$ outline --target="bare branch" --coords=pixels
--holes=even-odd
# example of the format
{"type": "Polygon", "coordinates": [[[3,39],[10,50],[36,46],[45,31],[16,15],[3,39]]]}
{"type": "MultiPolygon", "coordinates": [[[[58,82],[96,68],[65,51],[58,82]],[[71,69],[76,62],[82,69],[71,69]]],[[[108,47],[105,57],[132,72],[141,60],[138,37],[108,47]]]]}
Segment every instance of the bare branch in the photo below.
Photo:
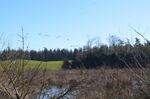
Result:
{"type": "Polygon", "coordinates": [[[133,31],[139,35],[145,40],[146,40],[147,43],[150,44],[150,41],[143,35],[134,28],[131,26],[130,27],[133,31]]]}

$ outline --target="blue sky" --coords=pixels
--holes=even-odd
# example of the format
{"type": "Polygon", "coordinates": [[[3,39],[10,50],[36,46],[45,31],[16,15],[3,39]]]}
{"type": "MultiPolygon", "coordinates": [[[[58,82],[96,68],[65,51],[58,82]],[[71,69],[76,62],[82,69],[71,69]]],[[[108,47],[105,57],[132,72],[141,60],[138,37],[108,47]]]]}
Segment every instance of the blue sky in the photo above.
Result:
{"type": "Polygon", "coordinates": [[[30,49],[37,49],[35,50],[43,49],[43,47],[52,48],[71,48],[78,47],[82,46],[86,44],[87,40],[96,37],[98,37],[102,43],[107,43],[107,38],[111,35],[116,35],[121,38],[129,38],[132,42],[135,37],[140,37],[136,33],[135,34],[129,26],[131,25],[148,38],[150,37],[150,12],[149,14],[150,8],[150,0],[0,0],[0,31],[4,36],[6,42],[8,42],[10,47],[15,48],[19,48],[20,46],[19,37],[17,36],[21,31],[21,26],[25,27],[24,28],[24,32],[26,35],[26,45],[28,45],[30,49]]]}

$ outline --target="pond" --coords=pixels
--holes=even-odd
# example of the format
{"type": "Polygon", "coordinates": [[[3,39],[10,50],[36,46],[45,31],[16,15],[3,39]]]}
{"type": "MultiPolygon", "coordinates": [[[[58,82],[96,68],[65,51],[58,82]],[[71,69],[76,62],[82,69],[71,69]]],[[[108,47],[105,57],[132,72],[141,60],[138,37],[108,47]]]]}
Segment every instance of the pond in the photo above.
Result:
{"type": "Polygon", "coordinates": [[[142,87],[144,85],[142,80],[133,80],[132,83],[133,89],[137,90],[138,89],[142,87]]]}
{"type": "Polygon", "coordinates": [[[35,98],[38,99],[60,99],[57,97],[61,97],[61,99],[78,99],[78,95],[79,91],[77,90],[73,90],[67,89],[70,87],[60,87],[54,86],[48,89],[45,89],[41,92],[43,93],[39,95],[35,98]],[[61,96],[62,94],[62,98],[61,96]]]}

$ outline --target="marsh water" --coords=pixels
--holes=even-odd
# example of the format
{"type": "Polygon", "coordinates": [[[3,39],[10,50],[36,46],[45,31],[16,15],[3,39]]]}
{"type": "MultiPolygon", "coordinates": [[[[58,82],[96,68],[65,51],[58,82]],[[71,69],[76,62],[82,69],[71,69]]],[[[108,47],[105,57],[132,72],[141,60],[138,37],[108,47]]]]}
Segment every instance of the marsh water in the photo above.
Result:
{"type": "MultiPolygon", "coordinates": [[[[36,98],[37,99],[52,99],[50,98],[54,99],[58,99],[56,98],[63,94],[65,94],[68,89],[65,87],[60,87],[54,86],[48,89],[44,89],[42,93],[44,93],[36,98]]],[[[78,91],[73,91],[68,93],[61,98],[65,99],[78,99],[78,91]]]]}
{"type": "MultiPolygon", "coordinates": [[[[48,89],[44,89],[42,93],[44,93],[36,98],[37,99],[58,99],[56,98],[63,94],[67,92],[66,91],[69,89],[66,87],[60,87],[54,86],[48,89]]],[[[69,93],[68,93],[61,98],[63,99],[78,99],[79,91],[73,91],[69,93]]],[[[138,90],[139,88],[143,86],[143,82],[140,80],[133,80],[132,83],[132,87],[134,90],[138,90]]]]}

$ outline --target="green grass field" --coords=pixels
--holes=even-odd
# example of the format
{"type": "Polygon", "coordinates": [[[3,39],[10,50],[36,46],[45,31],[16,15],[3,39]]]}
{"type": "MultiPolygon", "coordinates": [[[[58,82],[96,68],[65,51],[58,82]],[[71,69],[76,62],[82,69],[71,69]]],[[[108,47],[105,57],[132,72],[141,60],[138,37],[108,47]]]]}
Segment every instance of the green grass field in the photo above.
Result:
{"type": "Polygon", "coordinates": [[[32,60],[28,61],[27,66],[32,67],[34,67],[40,65],[41,68],[46,68],[50,70],[60,70],[63,63],[63,61],[49,61],[45,62],[41,61],[30,61],[32,60]]]}
{"type": "MultiPolygon", "coordinates": [[[[27,60],[24,61],[25,67],[26,69],[27,67],[27,69],[39,67],[39,68],[44,69],[46,68],[48,70],[60,70],[63,63],[63,61],[46,61],[48,62],[41,61],[27,60]]],[[[22,60],[21,63],[18,59],[17,61],[2,61],[0,62],[2,66],[9,66],[10,64],[14,64],[14,65],[22,67],[21,66],[21,64],[22,60]]]]}

